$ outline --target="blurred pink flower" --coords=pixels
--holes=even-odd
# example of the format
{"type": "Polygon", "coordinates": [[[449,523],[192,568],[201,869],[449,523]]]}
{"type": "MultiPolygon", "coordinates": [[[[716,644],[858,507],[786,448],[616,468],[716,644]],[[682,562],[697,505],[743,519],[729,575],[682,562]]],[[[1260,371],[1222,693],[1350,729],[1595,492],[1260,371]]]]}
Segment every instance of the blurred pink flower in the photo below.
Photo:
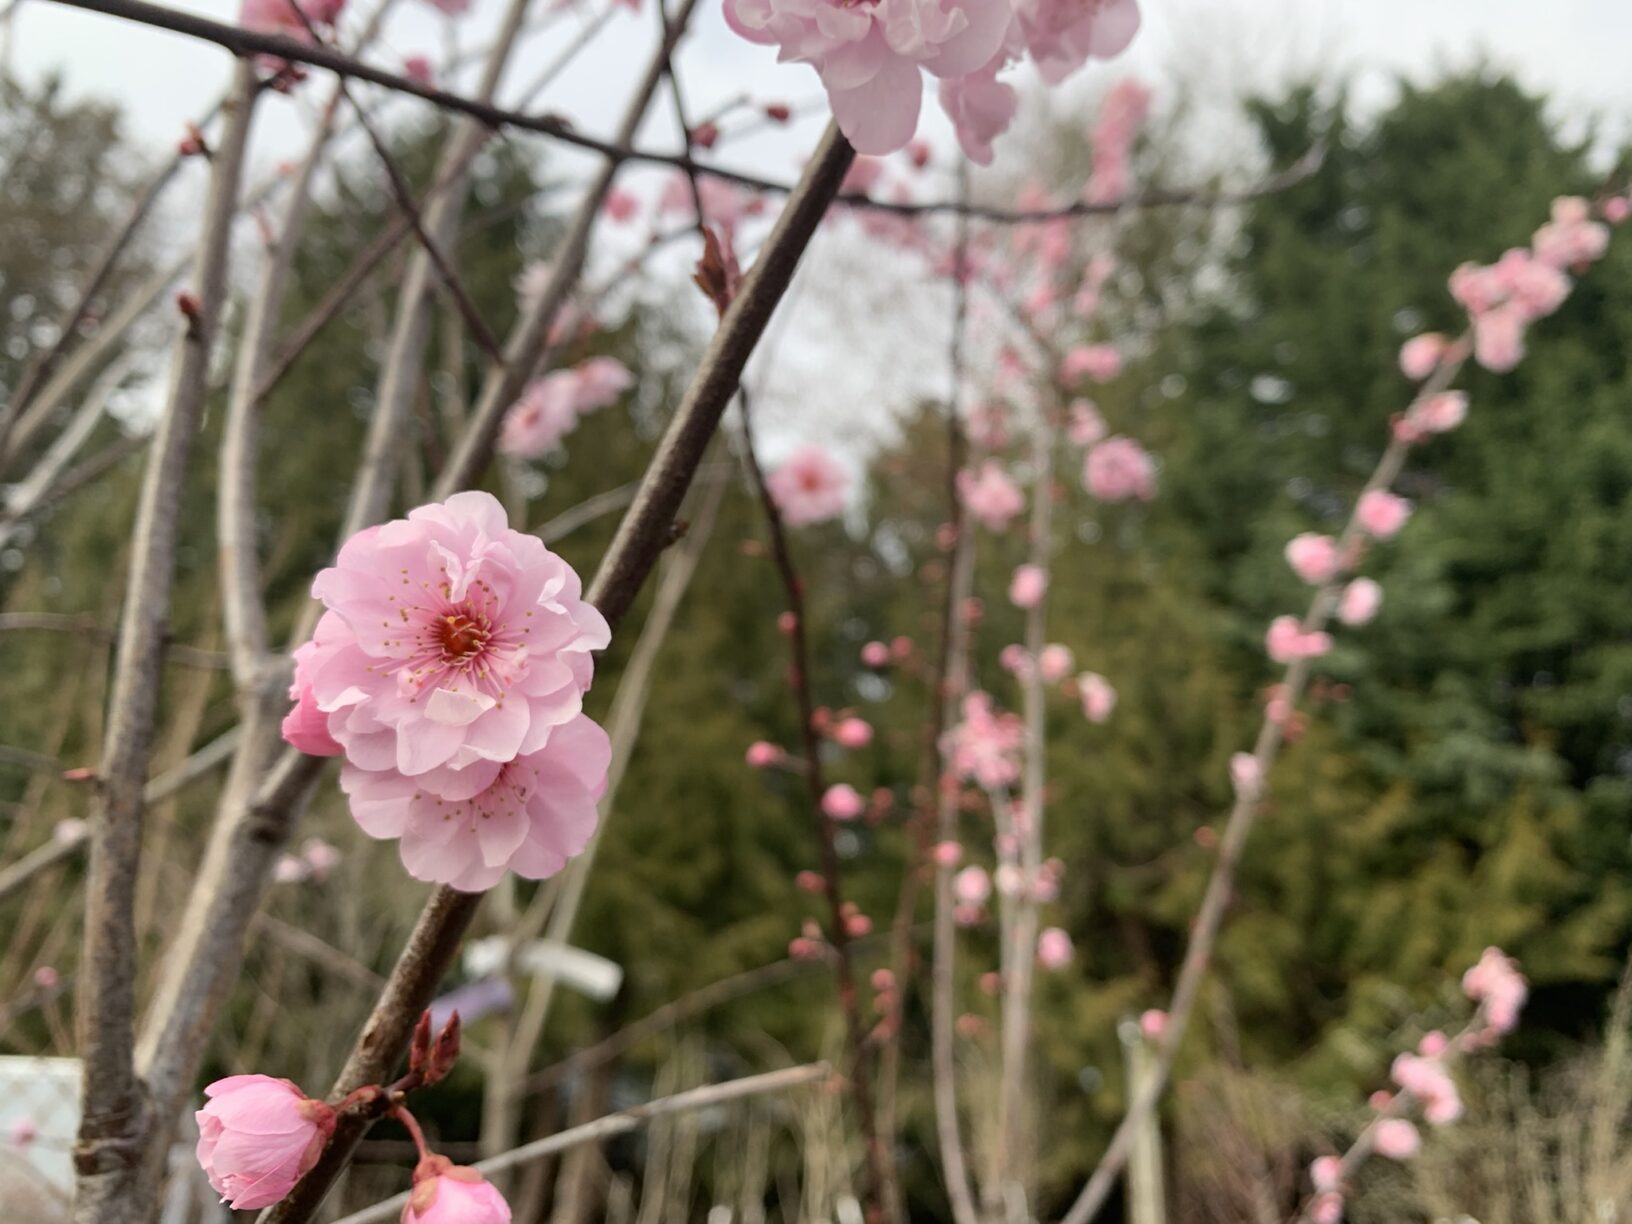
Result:
{"type": "Polygon", "coordinates": [[[335,1126],[335,1111],[322,1102],[308,1098],[291,1081],[255,1074],[232,1076],[212,1083],[203,1090],[208,1102],[195,1114],[200,1134],[195,1153],[214,1190],[235,1210],[252,1210],[280,1202],[317,1159],[335,1126]]]}
{"type": "Polygon", "coordinates": [[[1339,1192],[1329,1190],[1319,1193],[1311,1205],[1309,1215],[1312,1224],[1341,1224],[1344,1210],[1344,1198],[1339,1192]]]}
{"type": "Polygon", "coordinates": [[[1262,786],[1263,770],[1254,754],[1247,752],[1232,753],[1229,766],[1232,785],[1236,794],[1244,799],[1254,799],[1258,797],[1262,786]]]}
{"type": "Polygon", "coordinates": [[[1154,464],[1148,452],[1133,439],[1118,435],[1107,438],[1093,446],[1086,455],[1083,480],[1086,491],[1099,501],[1116,502],[1132,499],[1149,502],[1155,495],[1156,487],[1154,464]]]}
{"type": "Polygon", "coordinates": [[[985,869],[977,865],[970,865],[957,873],[953,880],[953,894],[958,903],[967,906],[982,906],[989,899],[992,889],[991,880],[985,869]]]}
{"type": "Polygon", "coordinates": [[[1266,651],[1275,663],[1288,664],[1300,659],[1316,658],[1328,653],[1331,647],[1331,639],[1328,633],[1320,631],[1305,632],[1297,618],[1288,615],[1274,618],[1266,635],[1266,651]]]}
{"type": "Polygon", "coordinates": [[[1313,533],[1302,533],[1286,544],[1285,555],[1292,570],[1302,581],[1315,585],[1324,584],[1342,569],[1337,541],[1330,536],[1313,533]]]}
{"type": "Polygon", "coordinates": [[[1468,412],[1469,400],[1467,393],[1459,390],[1448,390],[1431,395],[1414,403],[1407,412],[1405,419],[1407,424],[1421,434],[1434,434],[1452,431],[1462,424],[1468,412]]]}
{"type": "Polygon", "coordinates": [[[959,495],[969,513],[990,530],[999,532],[1005,530],[1011,521],[1024,507],[1024,499],[1019,489],[999,464],[993,460],[986,460],[976,472],[966,468],[959,471],[956,482],[959,495]]]}
{"type": "Polygon", "coordinates": [[[1107,432],[1107,425],[1093,401],[1078,398],[1070,404],[1067,436],[1073,444],[1086,447],[1091,446],[1104,438],[1107,432]]]}
{"type": "Polygon", "coordinates": [[[1085,672],[1077,677],[1077,685],[1085,717],[1091,722],[1098,724],[1106,722],[1114,710],[1117,700],[1117,692],[1104,677],[1095,672],[1085,672]]]}
{"type": "Polygon", "coordinates": [[[1069,674],[1074,664],[1074,654],[1068,647],[1058,643],[1045,644],[1038,657],[1038,672],[1043,681],[1050,684],[1058,683],[1069,674]]]}
{"type": "Polygon", "coordinates": [[[1168,1024],[1168,1017],[1165,1011],[1158,1009],[1146,1009],[1139,1018],[1139,1028],[1142,1035],[1147,1041],[1156,1042],[1162,1040],[1166,1033],[1168,1024]]]}
{"type": "Polygon", "coordinates": [[[1479,962],[1463,974],[1463,988],[1468,997],[1482,1005],[1484,1019],[1490,1028],[1500,1035],[1510,1032],[1517,1026],[1518,1015],[1528,995],[1528,986],[1515,961],[1495,947],[1485,948],[1479,962]]]}
{"type": "Polygon", "coordinates": [[[843,512],[851,479],[844,468],[820,447],[807,444],[796,449],[766,480],[769,491],[788,527],[800,527],[833,519],[843,512]]]}
{"type": "Polygon", "coordinates": [[[1130,186],[1130,163],[1132,147],[1150,109],[1151,91],[1133,78],[1124,78],[1111,87],[1102,101],[1092,136],[1092,169],[1084,198],[1093,203],[1113,203],[1127,196],[1130,186]]]}
{"type": "Polygon", "coordinates": [[[1403,528],[1411,513],[1411,502],[1385,490],[1371,490],[1361,495],[1355,511],[1356,519],[1361,529],[1369,535],[1380,540],[1390,539],[1403,528]]]}
{"type": "Polygon", "coordinates": [[[1433,1125],[1443,1125],[1460,1118],[1463,1108],[1461,1098],[1454,1082],[1439,1059],[1412,1054],[1401,1054],[1396,1057],[1391,1068],[1392,1077],[1402,1090],[1409,1093],[1422,1104],[1424,1117],[1433,1125]]]}
{"type": "Polygon", "coordinates": [[[881,669],[887,667],[891,660],[889,647],[883,641],[870,641],[863,646],[860,657],[864,666],[874,669],[881,669]]]}
{"type": "Polygon", "coordinates": [[[1399,356],[1399,362],[1402,373],[1413,381],[1423,381],[1436,369],[1447,353],[1450,343],[1444,335],[1439,333],[1423,333],[1409,339],[1402,345],[1399,356]]]}
{"type": "Polygon", "coordinates": [[[745,756],[746,762],[750,767],[758,769],[768,768],[782,761],[785,754],[780,747],[767,741],[757,741],[749,745],[745,756]]]}
{"type": "Polygon", "coordinates": [[[1375,580],[1365,577],[1353,579],[1344,589],[1339,599],[1337,614],[1339,620],[1350,626],[1358,626],[1371,622],[1380,608],[1383,596],[1382,588],[1375,580]]]}
{"type": "Polygon", "coordinates": [[[1055,85],[1080,68],[1089,58],[1110,59],[1125,50],[1140,27],[1140,11],[1136,0],[1019,0],[1015,5],[1018,32],[1045,82],[1055,85]]]}
{"type": "Polygon", "coordinates": [[[832,731],[832,739],[843,747],[850,749],[858,749],[866,746],[873,740],[873,727],[860,717],[848,717],[839,721],[832,731]]]}
{"type": "Polygon", "coordinates": [[[1376,1152],[1383,1157],[1398,1161],[1408,1160],[1417,1154],[1421,1147],[1421,1137],[1416,1127],[1408,1120],[1401,1118],[1386,1118],[1377,1122],[1374,1132],[1373,1145],[1376,1152]]]}
{"type": "Polygon", "coordinates": [[[1019,757],[1024,737],[1023,727],[1018,717],[1010,713],[996,713],[989,694],[978,691],[965,695],[961,708],[962,719],[943,736],[943,751],[947,751],[951,770],[958,777],[972,779],[989,789],[1010,785],[1018,778],[1020,769],[1019,757]]]}
{"type": "Polygon", "coordinates": [[[850,821],[860,816],[865,809],[865,801],[852,785],[845,783],[840,783],[828,787],[821,799],[821,809],[828,818],[835,821],[850,821]]]}
{"type": "Polygon", "coordinates": [[[1037,939],[1036,952],[1038,962],[1045,970],[1056,972],[1065,968],[1072,962],[1074,949],[1069,934],[1059,927],[1047,927],[1040,932],[1037,939]]]}
{"type": "Polygon", "coordinates": [[[1062,382],[1072,384],[1084,379],[1102,383],[1116,378],[1122,369],[1121,357],[1116,348],[1109,344],[1088,344],[1075,346],[1067,352],[1060,362],[1059,376],[1062,382]]]}
{"type": "Polygon", "coordinates": [[[949,869],[956,866],[962,859],[962,849],[960,844],[954,841],[943,841],[935,844],[931,851],[931,859],[937,867],[949,869]]]}
{"type": "Polygon", "coordinates": [[[1048,587],[1049,577],[1047,571],[1038,565],[1027,563],[1017,567],[1012,575],[1008,593],[1011,604],[1022,609],[1033,609],[1040,603],[1048,587]]]}

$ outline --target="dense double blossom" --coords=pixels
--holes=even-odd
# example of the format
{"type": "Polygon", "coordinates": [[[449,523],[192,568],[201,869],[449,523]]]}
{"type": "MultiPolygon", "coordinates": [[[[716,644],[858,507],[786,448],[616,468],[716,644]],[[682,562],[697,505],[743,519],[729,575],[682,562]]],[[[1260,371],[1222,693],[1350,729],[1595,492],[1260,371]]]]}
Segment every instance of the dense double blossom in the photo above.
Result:
{"type": "Polygon", "coordinates": [[[467,890],[486,889],[509,868],[534,879],[556,872],[590,837],[610,755],[606,734],[582,713],[582,698],[593,677],[592,652],[607,646],[610,631],[597,609],[583,600],[578,574],[536,538],[510,529],[500,503],[487,493],[469,492],[414,510],[408,517],[360,532],[344,545],[335,566],[319,573],[312,591],[327,607],[311,643],[296,653],[295,708],[284,726],[287,739],[304,750],[344,752],[342,783],[359,824],[372,836],[400,838],[402,861],[412,875],[467,890]]]}

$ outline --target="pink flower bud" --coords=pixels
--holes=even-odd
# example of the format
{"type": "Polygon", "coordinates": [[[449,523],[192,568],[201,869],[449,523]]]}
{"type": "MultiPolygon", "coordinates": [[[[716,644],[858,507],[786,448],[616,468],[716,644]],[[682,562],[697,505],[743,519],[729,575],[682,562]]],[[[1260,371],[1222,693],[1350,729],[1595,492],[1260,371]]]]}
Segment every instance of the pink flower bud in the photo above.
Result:
{"type": "Polygon", "coordinates": [[[1457,390],[1448,390],[1425,397],[1412,405],[1405,417],[1405,423],[1415,434],[1424,435],[1450,432],[1460,426],[1466,418],[1469,406],[1468,393],[1457,390]]]}
{"type": "Polygon", "coordinates": [[[860,938],[870,934],[873,928],[872,920],[866,914],[849,914],[845,919],[845,932],[852,938],[860,938]]]}
{"type": "Polygon", "coordinates": [[[1303,533],[1293,538],[1286,546],[1285,555],[1290,566],[1301,580],[1312,585],[1318,585],[1327,582],[1339,572],[1341,564],[1337,542],[1330,536],[1314,533],[1303,533]]]}
{"type": "Polygon", "coordinates": [[[1310,1176],[1313,1187],[1319,1192],[1335,1191],[1342,1183],[1342,1162],[1339,1157],[1327,1155],[1316,1158],[1310,1165],[1310,1176]]]}
{"type": "Polygon", "coordinates": [[[1142,1013],[1139,1019],[1139,1028],[1145,1039],[1152,1042],[1160,1041],[1166,1033],[1168,1020],[1167,1014],[1159,1009],[1149,1009],[1142,1013]]]}
{"type": "Polygon", "coordinates": [[[195,1153],[212,1186],[234,1210],[252,1210],[279,1202],[316,1162],[335,1126],[335,1111],[322,1102],[308,1098],[291,1081],[260,1075],[237,1075],[214,1082],[205,1088],[206,1104],[196,1115],[200,1136],[195,1153]]]}
{"type": "Polygon", "coordinates": [[[1356,507],[1356,520],[1363,531],[1377,539],[1389,539],[1401,530],[1411,514],[1411,503],[1405,499],[1384,490],[1371,490],[1362,495],[1356,507]]]}
{"type": "Polygon", "coordinates": [[[1343,1218],[1344,1200],[1342,1195],[1334,1191],[1319,1194],[1310,1207],[1309,1217],[1313,1224],[1340,1224],[1343,1218]]]}
{"type": "Polygon", "coordinates": [[[984,904],[991,894],[991,881],[987,872],[979,865],[971,865],[960,871],[953,880],[953,895],[959,903],[977,907],[984,904]]]}
{"type": "Polygon", "coordinates": [[[937,867],[949,869],[956,866],[961,860],[962,856],[961,845],[954,841],[944,841],[936,844],[932,849],[931,854],[932,860],[937,867]]]}
{"type": "Polygon", "coordinates": [[[37,967],[31,977],[36,988],[42,991],[50,991],[56,989],[60,983],[60,975],[54,967],[47,965],[37,967]]]}
{"type": "Polygon", "coordinates": [[[453,1165],[446,1157],[432,1156],[421,1161],[414,1175],[414,1187],[402,1216],[402,1224],[511,1224],[511,1210],[504,1197],[473,1168],[453,1165]]]}
{"type": "Polygon", "coordinates": [[[1054,684],[1059,682],[1067,676],[1074,664],[1074,657],[1070,648],[1058,643],[1050,643],[1041,650],[1038,657],[1038,672],[1045,683],[1054,684]]]}
{"type": "Polygon", "coordinates": [[[1073,945],[1068,933],[1057,927],[1048,927],[1039,933],[1036,948],[1038,963],[1047,971],[1058,971],[1068,967],[1073,956],[1073,945]]]}
{"type": "Polygon", "coordinates": [[[1420,381],[1426,379],[1437,367],[1443,359],[1450,345],[1445,336],[1439,333],[1423,333],[1405,342],[1400,351],[1399,360],[1401,371],[1409,380],[1420,381]]]}
{"type": "Polygon", "coordinates": [[[865,808],[865,804],[859,793],[849,784],[841,783],[829,787],[823,795],[821,802],[822,811],[829,819],[837,821],[850,821],[861,815],[865,808]]]}
{"type": "Polygon", "coordinates": [[[890,651],[888,646],[880,641],[870,641],[863,646],[860,657],[864,666],[874,669],[881,669],[887,667],[890,662],[890,651]]]}
{"type": "Polygon", "coordinates": [[[1077,683],[1085,718],[1097,724],[1106,722],[1114,710],[1117,700],[1117,692],[1103,676],[1092,672],[1085,672],[1078,676],[1077,683]]]}
{"type": "Polygon", "coordinates": [[[1400,1118],[1389,1118],[1378,1121],[1374,1132],[1373,1141],[1376,1152],[1383,1157],[1398,1161],[1408,1160],[1416,1155],[1421,1147],[1421,1136],[1417,1129],[1410,1121],[1400,1118]]]}
{"type": "Polygon", "coordinates": [[[1340,597],[1337,610],[1338,619],[1349,626],[1359,626],[1367,623],[1374,618],[1381,605],[1383,593],[1379,584],[1370,578],[1361,577],[1355,579],[1346,586],[1340,597]]]}
{"type": "Polygon", "coordinates": [[[897,662],[903,662],[912,657],[915,648],[913,641],[909,636],[901,635],[891,640],[890,647],[890,652],[893,659],[897,662]]]}
{"type": "Polygon", "coordinates": [[[785,636],[791,636],[799,624],[797,618],[792,611],[784,611],[778,615],[776,623],[779,632],[785,636]]]}
{"type": "Polygon", "coordinates": [[[1425,1057],[1435,1058],[1444,1053],[1448,1045],[1448,1038],[1441,1030],[1432,1030],[1424,1035],[1418,1043],[1418,1053],[1425,1057]]]}
{"type": "Polygon", "coordinates": [[[839,721],[832,731],[832,738],[843,747],[850,749],[859,749],[869,744],[873,737],[873,730],[870,724],[858,717],[848,717],[839,721]]]}
{"type": "Polygon", "coordinates": [[[1608,199],[1602,204],[1602,213],[1606,221],[1613,225],[1618,225],[1626,221],[1632,214],[1632,201],[1625,197],[1616,196],[1608,199]]]}
{"type": "Polygon", "coordinates": [[[815,871],[807,870],[799,871],[795,878],[796,887],[803,891],[811,893],[821,893],[825,887],[825,882],[823,876],[815,871]]]}
{"type": "Polygon", "coordinates": [[[881,993],[892,990],[895,985],[895,978],[893,972],[887,968],[880,968],[873,971],[870,977],[870,982],[874,991],[881,993]]]}
{"type": "Polygon", "coordinates": [[[1009,591],[1009,599],[1017,608],[1028,609],[1035,608],[1040,602],[1048,586],[1048,574],[1040,565],[1024,564],[1016,568],[1012,576],[1009,591]]]}
{"type": "Polygon", "coordinates": [[[756,741],[747,748],[745,759],[749,766],[758,769],[764,769],[775,765],[783,759],[784,753],[780,747],[767,741],[756,741]]]}

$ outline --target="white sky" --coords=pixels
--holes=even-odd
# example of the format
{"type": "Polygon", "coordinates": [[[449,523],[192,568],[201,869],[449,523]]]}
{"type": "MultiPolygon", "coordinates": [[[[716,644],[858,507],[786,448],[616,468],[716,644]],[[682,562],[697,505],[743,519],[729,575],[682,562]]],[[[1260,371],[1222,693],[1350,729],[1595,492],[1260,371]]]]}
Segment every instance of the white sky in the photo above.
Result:
{"type": "MultiPolygon", "coordinates": [[[[1130,54],[1110,67],[1089,68],[1076,90],[1089,122],[1091,94],[1115,75],[1132,72],[1158,85],[1180,79],[1203,97],[1224,97],[1316,69],[1337,70],[1353,81],[1363,102],[1383,102],[1396,76],[1419,77],[1484,56],[1553,99],[1557,118],[1578,132],[1594,124],[1608,143],[1632,134],[1632,0],[1144,0],[1146,25],[1130,54]]],[[[229,56],[217,48],[45,0],[22,0],[4,54],[23,75],[62,72],[71,92],[114,97],[127,109],[132,136],[159,151],[175,142],[184,123],[221,94],[229,71],[229,56]]],[[[817,425],[818,440],[841,443],[883,415],[868,408],[938,384],[945,343],[929,329],[857,327],[824,350],[799,334],[781,352],[769,406],[817,425]]],[[[776,65],[771,50],[746,44],[725,29],[717,0],[704,0],[680,61],[693,116],[745,91],[762,100],[809,101],[821,95],[808,67],[776,65]]],[[[542,99],[541,106],[568,114],[583,129],[606,134],[656,34],[650,0],[640,16],[619,11],[606,31],[542,99]]],[[[507,0],[474,0],[473,12],[453,28],[423,0],[397,0],[386,40],[372,58],[395,68],[408,53],[436,53],[452,33],[462,47],[479,46],[507,0]]],[[[820,124],[814,119],[733,147],[721,160],[771,176],[790,179],[820,124]]],[[[255,161],[264,170],[298,149],[313,89],[293,99],[272,98],[257,118],[255,161]]],[[[579,18],[569,14],[552,29],[527,40],[513,59],[506,102],[552,57],[579,18]]],[[[887,273],[857,296],[851,315],[877,320],[879,310],[901,309],[902,280],[887,273]]],[[[227,22],[235,14],[238,0],[173,0],[178,5],[227,22]]],[[[672,125],[661,111],[649,118],[641,143],[673,147],[672,125]]],[[[926,130],[943,146],[950,140],[933,104],[926,106],[926,130]]]]}

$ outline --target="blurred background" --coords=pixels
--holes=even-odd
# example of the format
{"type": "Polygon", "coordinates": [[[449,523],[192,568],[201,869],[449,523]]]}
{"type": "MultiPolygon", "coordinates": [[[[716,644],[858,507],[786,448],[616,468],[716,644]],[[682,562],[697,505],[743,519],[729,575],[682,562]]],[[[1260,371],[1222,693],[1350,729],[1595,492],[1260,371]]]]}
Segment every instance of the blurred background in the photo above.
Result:
{"type": "MultiPolygon", "coordinates": [[[[1238,3],[1156,0],[1132,55],[1025,103],[1021,121],[974,195],[1006,202],[1025,184],[1080,190],[1097,98],[1119,76],[1137,75],[1158,97],[1136,164],[1142,186],[1244,186],[1321,145],[1325,159],[1304,182],[1233,208],[1148,210],[1124,223],[1111,315],[1130,362],[1097,398],[1114,431],[1136,434],[1160,456],[1161,494],[1149,506],[1100,507],[1072,487],[1063,515],[1076,540],[1053,571],[1052,635],[1121,692],[1112,721],[1051,718],[1049,843],[1067,867],[1053,918],[1076,941],[1075,963],[1039,986],[1040,1217],[1063,1211],[1119,1118],[1125,1089],[1117,1021],[1165,1002],[1230,796],[1226,761],[1255,733],[1265,684],[1262,625],[1303,598],[1280,553],[1290,534],[1338,528],[1409,394],[1394,357],[1408,335],[1458,326],[1445,276],[1527,240],[1556,196],[1625,181],[1632,124],[1632,10],[1618,3],[1238,3]]],[[[1468,1118],[1409,1165],[1374,1171],[1348,1206],[1351,1220],[1606,1221],[1632,1210],[1625,1014],[1612,1012],[1632,938],[1632,252],[1622,233],[1508,377],[1471,371],[1467,426],[1415,456],[1399,488],[1418,505],[1407,534],[1372,560],[1388,599],[1376,622],[1339,639],[1257,830],[1164,1121],[1172,1221],[1285,1219],[1309,1157],[1353,1134],[1394,1053],[1457,1013],[1455,979],[1491,943],[1518,957],[1534,989],[1520,1032],[1473,1073],[1468,1118]]],[[[816,859],[799,779],[743,764],[750,741],[794,742],[776,585],[754,500],[723,448],[708,483],[724,495],[652,670],[643,727],[585,897],[575,942],[623,971],[610,997],[564,990],[511,1095],[514,1133],[529,1138],[664,1090],[831,1054],[837,1038],[826,974],[782,959],[811,906],[791,881],[816,859]],[[548,1071],[562,1058],[697,990],[778,963],[597,1062],[548,1071]]],[[[812,440],[838,449],[859,479],[846,520],[799,533],[822,703],[860,711],[880,734],[830,767],[833,778],[910,803],[925,691],[915,659],[879,675],[857,662],[867,640],[933,640],[949,303],[944,283],[841,217],[824,230],[750,377],[764,405],[766,455],[812,440]]],[[[0,387],[12,387],[145,179],[221,90],[229,61],[216,50],[37,0],[13,0],[0,19],[0,387]]],[[[61,771],[95,764],[144,431],[163,380],[169,316],[158,310],[100,370],[114,390],[87,452],[104,460],[71,494],[3,532],[0,575],[0,864],[72,835],[87,801],[61,771]]],[[[325,783],[300,829],[340,851],[289,866],[269,898],[210,1073],[265,1069],[315,1088],[331,1079],[424,897],[325,783]]],[[[818,1094],[692,1118],[531,1170],[516,1189],[518,1220],[800,1218],[837,1123],[818,1094]]],[[[400,265],[388,262],[287,376],[264,408],[262,549],[277,633],[288,634],[332,545],[368,412],[400,265]]],[[[711,324],[680,247],[607,297],[597,332],[573,352],[617,355],[637,376],[628,402],[587,420],[553,456],[502,479],[529,528],[635,480],[711,324]]],[[[459,251],[465,282],[486,318],[508,327],[522,269],[546,257],[587,163],[518,136],[484,152],[459,251]]],[[[0,899],[0,1052],[30,1058],[69,1055],[81,861],[67,853],[0,899]]],[[[155,767],[161,773],[230,732],[236,717],[223,662],[212,521],[214,466],[201,462],[188,513],[155,767]]],[[[288,319],[310,310],[394,207],[375,161],[337,159],[296,265],[288,319]]],[[[138,920],[156,954],[195,867],[220,780],[205,771],[151,808],[138,920]]],[[[733,39],[708,5],[680,63],[698,114],[746,92],[757,101],[820,102],[813,75],[733,39]]],[[[604,131],[657,23],[623,10],[541,103],[604,131]]],[[[449,305],[428,364],[402,506],[414,505],[480,366],[449,305]]],[[[482,1058],[508,1024],[504,1010],[470,1027],[473,1054],[424,1111],[450,1154],[473,1153],[484,1125],[482,1058]]],[[[203,179],[189,165],[106,293],[110,309],[180,254],[203,179]]],[[[856,826],[840,847],[865,912],[892,913],[906,847],[896,821],[856,826]]],[[[902,1177],[913,1219],[943,1218],[925,1073],[904,1078],[902,1177]]],[[[996,654],[1021,628],[1001,593],[1022,542],[982,542],[976,673],[1002,684],[996,654]]],[[[724,163],[789,180],[820,129],[819,107],[730,143],[724,163]]],[[[456,26],[405,0],[379,59],[481,43],[488,3],[456,26]]],[[[264,174],[298,147],[318,96],[311,88],[267,105],[253,163],[264,174]]],[[[394,150],[422,180],[445,128],[424,106],[381,102],[394,150]]],[[[408,1147],[384,1124],[344,1192],[353,1207],[401,1187],[408,1147]]],[[[951,195],[955,145],[937,128],[928,169],[889,168],[929,199],[951,195]]],[[[617,521],[604,512],[554,543],[582,572],[593,568],[617,521]]],[[[638,617],[603,662],[589,712],[603,715],[638,637],[638,617]]],[[[973,934],[960,990],[971,1015],[996,1012],[975,981],[996,955],[973,934]]],[[[604,281],[644,239],[641,228],[606,235],[591,263],[604,281]]],[[[596,14],[586,8],[537,34],[536,63],[596,14]]],[[[527,887],[498,896],[480,921],[490,934],[531,899],[527,887]]],[[[978,400],[991,354],[976,338],[966,394],[978,400]]],[[[909,1011],[908,1067],[923,1067],[928,1031],[909,1011]]],[[[628,186],[655,202],[667,180],[638,170],[628,186]]],[[[656,114],[642,139],[673,144],[672,115],[656,114]]],[[[13,1147],[50,1151],[50,1137],[15,1133],[13,1147]]]]}

